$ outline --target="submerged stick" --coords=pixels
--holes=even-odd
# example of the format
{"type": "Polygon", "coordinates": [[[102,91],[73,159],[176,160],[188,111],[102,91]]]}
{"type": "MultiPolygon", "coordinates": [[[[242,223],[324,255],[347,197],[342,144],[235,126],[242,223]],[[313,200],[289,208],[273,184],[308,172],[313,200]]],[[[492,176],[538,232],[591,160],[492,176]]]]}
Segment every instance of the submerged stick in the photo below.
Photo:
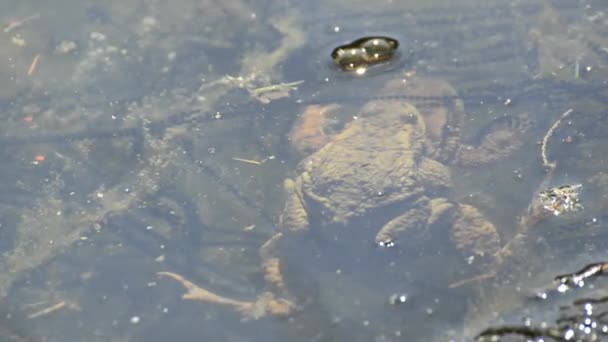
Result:
{"type": "Polygon", "coordinates": [[[547,172],[545,176],[533,194],[525,214],[521,216],[517,227],[517,231],[514,237],[508,242],[504,246],[497,254],[498,258],[502,261],[507,257],[512,255],[517,245],[521,245],[525,243],[525,239],[529,228],[541,219],[542,215],[539,211],[543,208],[537,204],[536,199],[543,190],[547,189],[557,165],[557,161],[549,161],[547,155],[547,151],[549,140],[552,136],[563,120],[573,112],[572,107],[563,113],[559,117],[548,130],[542,140],[541,147],[541,153],[542,165],[546,168],[547,172]]]}
{"type": "Polygon", "coordinates": [[[561,114],[561,115],[548,130],[542,141],[541,150],[541,157],[543,162],[543,166],[547,167],[551,169],[555,169],[556,165],[556,161],[550,162],[547,157],[547,149],[548,141],[551,137],[556,129],[558,128],[561,123],[561,121],[573,112],[573,108],[571,108],[561,114]]]}

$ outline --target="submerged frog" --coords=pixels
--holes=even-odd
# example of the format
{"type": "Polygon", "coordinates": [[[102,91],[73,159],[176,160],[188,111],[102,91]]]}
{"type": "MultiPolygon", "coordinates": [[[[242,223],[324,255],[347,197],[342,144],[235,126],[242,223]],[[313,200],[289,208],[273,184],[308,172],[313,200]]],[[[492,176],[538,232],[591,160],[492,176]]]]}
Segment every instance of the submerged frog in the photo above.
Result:
{"type": "Polygon", "coordinates": [[[515,125],[506,125],[490,132],[478,147],[465,146],[460,143],[460,129],[464,116],[463,102],[458,98],[456,92],[446,81],[420,78],[391,80],[380,92],[381,98],[371,100],[362,107],[354,119],[336,133],[327,132],[328,112],[341,110],[338,105],[316,106],[308,108],[290,134],[292,142],[299,151],[309,154],[299,164],[295,178],[285,181],[286,201],[281,218],[279,232],[261,247],[264,276],[273,289],[254,303],[230,300],[201,289],[175,274],[163,273],[183,283],[191,292],[184,297],[234,306],[250,317],[259,317],[268,312],[281,315],[288,314],[302,301],[290,291],[284,270],[290,265],[282,256],[294,246],[302,246],[307,239],[319,239],[339,243],[342,254],[354,256],[379,250],[374,244],[386,247],[395,245],[413,249],[430,244],[431,238],[439,234],[449,236],[455,248],[462,253],[462,260],[474,258],[476,264],[496,263],[501,245],[495,226],[483,217],[480,211],[471,205],[461,204],[444,197],[452,185],[449,164],[460,163],[469,164],[489,162],[508,155],[521,145],[515,135],[522,133],[521,119],[516,130],[515,125]],[[423,109],[423,113],[412,103],[415,99],[423,109]]]}
{"type": "MultiPolygon", "coordinates": [[[[446,164],[453,161],[459,151],[459,130],[463,114],[461,101],[455,98],[456,92],[446,83],[430,80],[410,79],[392,81],[380,92],[387,98],[395,95],[394,99],[378,99],[366,103],[357,115],[341,132],[329,136],[324,132],[323,118],[315,118],[321,136],[326,136],[328,142],[307,157],[299,165],[297,178],[285,181],[288,197],[282,218],[282,226],[286,233],[307,231],[312,220],[324,230],[335,229],[337,234],[354,221],[367,220],[371,216],[392,217],[388,222],[379,222],[374,240],[381,245],[389,245],[416,231],[421,232],[453,205],[444,199],[433,199],[431,193],[439,193],[451,187],[450,171],[446,164]],[[436,98],[447,98],[451,107],[433,107],[426,117],[413,105],[397,97],[399,93],[414,97],[422,90],[433,91],[436,98]]],[[[301,130],[311,131],[311,124],[305,122],[310,119],[305,116],[291,133],[294,138],[302,135],[301,130]]],[[[490,249],[497,246],[494,230],[490,229],[491,236],[486,236],[479,248],[490,249]]],[[[296,149],[302,144],[313,150],[306,139],[294,139],[296,149]]]]}

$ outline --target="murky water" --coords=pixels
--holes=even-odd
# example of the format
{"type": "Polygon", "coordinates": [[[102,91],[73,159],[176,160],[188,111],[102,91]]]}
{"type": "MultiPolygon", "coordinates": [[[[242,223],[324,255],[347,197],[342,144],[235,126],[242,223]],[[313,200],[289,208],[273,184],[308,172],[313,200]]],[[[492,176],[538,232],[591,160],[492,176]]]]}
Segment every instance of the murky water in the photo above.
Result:
{"type": "MultiPolygon", "coordinates": [[[[605,215],[608,180],[605,169],[608,56],[608,5],[602,1],[527,0],[386,2],[352,1],[297,2],[253,1],[107,1],[102,4],[67,0],[45,4],[29,1],[4,1],[0,6],[0,156],[0,336],[6,341],[201,341],[469,341],[491,325],[552,323],[571,298],[534,302],[527,297],[557,276],[606,259],[605,215]],[[452,173],[449,186],[431,177],[413,186],[415,195],[444,200],[456,208],[475,208],[498,233],[501,259],[474,249],[457,232],[476,234],[481,226],[473,220],[470,229],[456,230],[458,220],[429,217],[420,234],[400,235],[393,248],[379,248],[373,241],[384,223],[417,207],[408,200],[387,208],[360,190],[357,176],[373,164],[371,184],[389,183],[386,188],[406,196],[405,186],[391,184],[391,165],[353,153],[352,161],[321,146],[342,146],[338,141],[362,142],[347,134],[369,101],[413,104],[426,119],[426,144],[433,144],[446,132],[459,131],[458,149],[485,144],[508,126],[509,138],[464,163],[456,155],[441,160],[452,173]],[[305,203],[306,231],[294,233],[286,218],[302,218],[284,184],[284,179],[301,179],[305,172],[341,177],[313,178],[312,185],[329,184],[326,195],[346,181],[356,186],[338,205],[357,207],[373,202],[372,210],[354,219],[337,208],[329,219],[342,218],[347,224],[328,223],[324,201],[311,201],[310,188],[296,188],[305,203]],[[342,71],[329,56],[335,47],[369,35],[385,35],[399,39],[399,48],[392,61],[370,68],[364,76],[342,71]],[[537,192],[547,186],[581,183],[583,211],[557,217],[531,215],[537,192]],[[287,238],[271,255],[279,261],[279,273],[269,273],[262,246],[280,230],[287,238]],[[181,298],[187,291],[179,277],[222,297],[223,305],[206,293],[193,300],[181,298]],[[385,92],[391,80],[424,80],[415,92],[385,92]],[[271,312],[285,295],[293,306],[286,316],[271,312]],[[325,162],[307,170],[306,154],[324,158],[325,162]],[[551,131],[550,127],[570,108],[572,112],[551,131]],[[463,116],[454,115],[454,108],[463,105],[463,116]],[[255,319],[234,309],[255,313],[255,319]],[[437,83],[454,93],[437,90],[437,83]]],[[[356,134],[376,147],[383,132],[362,131],[356,134]]],[[[602,283],[597,282],[592,295],[605,296],[602,283]]],[[[404,151],[431,157],[429,149],[404,151]]],[[[441,141],[438,152],[450,153],[441,141]]],[[[366,156],[386,152],[378,147],[366,156]]],[[[405,165],[414,159],[396,159],[405,165]]]]}

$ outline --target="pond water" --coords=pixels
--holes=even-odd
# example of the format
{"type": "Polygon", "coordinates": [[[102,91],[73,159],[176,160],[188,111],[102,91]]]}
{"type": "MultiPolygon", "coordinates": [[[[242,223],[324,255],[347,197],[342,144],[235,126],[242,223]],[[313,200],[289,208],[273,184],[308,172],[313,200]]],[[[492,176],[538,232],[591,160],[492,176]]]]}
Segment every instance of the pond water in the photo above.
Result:
{"type": "MultiPolygon", "coordinates": [[[[0,341],[23,341],[473,341],[481,331],[499,326],[556,327],[557,334],[494,336],[495,341],[564,340],[579,321],[566,321],[563,307],[580,305],[576,298],[603,298],[607,291],[600,279],[568,293],[531,301],[539,289],[554,289],[553,278],[605,260],[607,199],[608,3],[598,0],[387,1],[245,1],[137,0],[100,2],[65,0],[46,3],[7,0],[0,4],[0,156],[0,341]],[[367,36],[388,36],[400,42],[394,57],[359,74],[342,70],[330,56],[334,48],[367,36]],[[550,187],[580,184],[580,208],[556,216],[538,204],[539,193],[550,187]]],[[[599,323],[578,340],[608,340],[599,323]]]]}

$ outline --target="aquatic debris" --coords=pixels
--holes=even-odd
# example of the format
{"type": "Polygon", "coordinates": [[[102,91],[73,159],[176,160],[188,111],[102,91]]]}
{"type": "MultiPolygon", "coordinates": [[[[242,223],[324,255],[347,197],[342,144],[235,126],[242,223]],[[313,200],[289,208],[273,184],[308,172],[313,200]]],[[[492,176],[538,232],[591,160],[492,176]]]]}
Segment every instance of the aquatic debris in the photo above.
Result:
{"type": "MultiPolygon", "coordinates": [[[[523,325],[506,325],[487,328],[476,336],[475,341],[500,341],[502,337],[509,335],[527,337],[526,341],[531,338],[535,341],[540,341],[547,337],[557,341],[604,341],[604,337],[608,335],[608,320],[606,319],[608,311],[608,297],[602,296],[598,298],[590,297],[578,298],[568,305],[560,305],[557,317],[553,323],[543,321],[533,325],[528,317],[523,325]]],[[[583,291],[589,291],[593,289],[593,285],[586,287],[586,283],[600,276],[605,276],[608,270],[608,263],[600,262],[587,265],[576,272],[557,276],[549,287],[536,293],[534,298],[544,300],[550,297],[548,293],[562,294],[572,289],[579,289],[583,291]]]]}
{"type": "Polygon", "coordinates": [[[302,80],[285,83],[271,84],[267,76],[263,76],[253,73],[245,77],[241,76],[232,77],[234,76],[226,75],[221,79],[220,78],[219,83],[229,85],[247,90],[252,97],[264,104],[267,104],[274,100],[282,98],[289,97],[289,92],[293,90],[298,90],[297,86],[305,82],[302,80]]]}
{"type": "Polygon", "coordinates": [[[248,90],[252,96],[264,104],[270,103],[273,100],[282,98],[289,97],[289,90],[298,90],[297,85],[303,84],[304,80],[297,81],[286,83],[280,83],[248,90]]]}
{"type": "Polygon", "coordinates": [[[369,66],[387,61],[392,58],[399,44],[397,40],[389,37],[379,36],[371,36],[358,39],[348,44],[342,45],[337,47],[332,51],[331,56],[338,65],[345,71],[353,71],[359,74],[364,74],[369,66]]]}
{"type": "Polygon", "coordinates": [[[562,332],[558,329],[554,328],[537,327],[527,326],[500,326],[502,327],[489,328],[483,331],[475,337],[475,341],[481,342],[484,341],[500,341],[499,337],[509,335],[517,335],[529,338],[540,338],[535,341],[540,341],[542,337],[549,337],[561,340],[566,337],[566,335],[562,336],[562,332]]]}
{"type": "Polygon", "coordinates": [[[67,54],[75,51],[79,48],[76,42],[68,40],[63,40],[56,46],[54,52],[57,54],[67,54]]]}
{"type": "Polygon", "coordinates": [[[24,47],[26,44],[26,40],[19,34],[18,34],[11,37],[11,42],[15,45],[19,47],[24,47]]]}
{"type": "Polygon", "coordinates": [[[553,187],[539,193],[539,197],[542,208],[551,212],[556,216],[566,213],[575,211],[582,210],[583,206],[579,202],[579,192],[582,187],[581,183],[572,185],[564,185],[556,187],[553,187]]]}
{"type": "Polygon", "coordinates": [[[40,154],[39,154],[35,156],[33,161],[31,162],[35,165],[37,165],[45,161],[46,157],[44,155],[40,154]]]}
{"type": "Polygon", "coordinates": [[[576,272],[564,275],[560,275],[555,278],[555,282],[558,284],[557,288],[560,293],[564,291],[560,291],[560,287],[567,286],[568,288],[576,286],[576,287],[580,287],[584,286],[585,280],[598,277],[598,276],[605,275],[608,270],[608,263],[602,262],[598,263],[590,264],[580,270],[576,272]]]}
{"type": "Polygon", "coordinates": [[[601,276],[605,276],[608,272],[608,262],[600,262],[587,265],[581,269],[571,273],[559,275],[555,277],[551,284],[542,287],[534,292],[532,298],[544,300],[556,294],[561,294],[577,288],[584,288],[587,282],[589,282],[601,276]]]}

